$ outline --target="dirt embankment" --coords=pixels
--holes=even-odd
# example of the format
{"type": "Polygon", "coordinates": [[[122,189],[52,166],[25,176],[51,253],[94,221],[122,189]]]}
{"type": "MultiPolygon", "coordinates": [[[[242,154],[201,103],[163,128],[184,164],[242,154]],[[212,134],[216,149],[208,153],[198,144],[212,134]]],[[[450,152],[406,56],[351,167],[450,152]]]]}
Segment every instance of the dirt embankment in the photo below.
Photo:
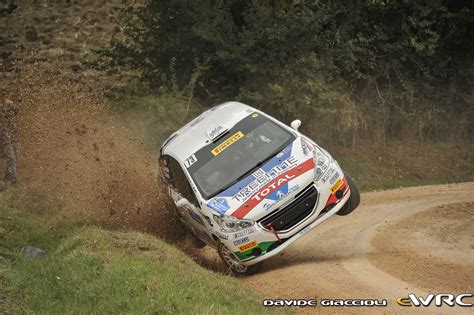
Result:
{"type": "Polygon", "coordinates": [[[37,200],[45,201],[57,208],[58,214],[68,221],[80,219],[124,225],[155,233],[166,239],[173,239],[178,236],[168,218],[169,208],[157,184],[156,167],[157,149],[143,144],[133,133],[133,126],[124,126],[119,117],[112,113],[101,91],[95,90],[89,86],[61,78],[60,72],[42,71],[35,70],[23,70],[10,87],[20,107],[18,120],[21,148],[19,171],[20,181],[23,188],[38,196],[37,200]],[[21,88],[14,84],[21,82],[21,88]]]}

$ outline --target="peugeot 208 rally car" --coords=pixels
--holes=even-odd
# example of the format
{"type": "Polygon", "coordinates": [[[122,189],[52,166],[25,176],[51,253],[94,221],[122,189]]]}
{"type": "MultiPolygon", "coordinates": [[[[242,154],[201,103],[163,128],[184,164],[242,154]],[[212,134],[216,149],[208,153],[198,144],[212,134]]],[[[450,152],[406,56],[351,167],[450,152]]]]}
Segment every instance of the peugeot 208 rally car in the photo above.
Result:
{"type": "Polygon", "coordinates": [[[170,136],[163,144],[160,150],[160,176],[176,206],[180,218],[199,240],[216,249],[223,260],[235,274],[248,274],[256,271],[262,261],[278,253],[334,214],[347,215],[358,206],[360,198],[359,193],[352,179],[344,172],[330,154],[307,137],[298,132],[299,120],[293,121],[290,127],[258,110],[238,102],[227,102],[206,111],[170,136]]]}

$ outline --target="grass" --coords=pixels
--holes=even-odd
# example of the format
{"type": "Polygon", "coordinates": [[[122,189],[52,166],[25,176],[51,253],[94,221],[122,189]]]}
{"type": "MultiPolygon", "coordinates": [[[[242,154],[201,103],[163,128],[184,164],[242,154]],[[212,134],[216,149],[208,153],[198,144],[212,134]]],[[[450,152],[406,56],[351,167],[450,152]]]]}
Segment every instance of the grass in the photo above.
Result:
{"type": "Polygon", "coordinates": [[[53,229],[46,216],[32,213],[26,209],[12,209],[5,197],[0,196],[1,255],[7,258],[7,262],[0,265],[0,313],[5,314],[28,313],[40,313],[57,314],[72,313],[76,314],[129,313],[227,314],[264,313],[260,298],[241,284],[237,279],[207,270],[198,265],[188,256],[166,243],[152,236],[141,233],[116,230],[106,230],[100,227],[91,225],[72,225],[53,229]],[[26,244],[31,244],[47,250],[48,255],[42,258],[26,259],[19,256],[19,249],[26,244]]]}

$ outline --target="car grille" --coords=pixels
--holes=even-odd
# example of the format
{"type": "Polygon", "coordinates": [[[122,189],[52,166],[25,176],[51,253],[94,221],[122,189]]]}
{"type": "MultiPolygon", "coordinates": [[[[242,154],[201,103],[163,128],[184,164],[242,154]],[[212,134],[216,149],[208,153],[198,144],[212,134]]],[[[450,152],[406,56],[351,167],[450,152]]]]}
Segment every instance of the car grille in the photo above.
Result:
{"type": "Polygon", "coordinates": [[[259,223],[264,229],[271,230],[270,225],[276,232],[288,230],[295,226],[312,214],[318,197],[317,189],[312,185],[305,190],[297,195],[292,203],[282,209],[278,209],[260,220],[259,223]]]}

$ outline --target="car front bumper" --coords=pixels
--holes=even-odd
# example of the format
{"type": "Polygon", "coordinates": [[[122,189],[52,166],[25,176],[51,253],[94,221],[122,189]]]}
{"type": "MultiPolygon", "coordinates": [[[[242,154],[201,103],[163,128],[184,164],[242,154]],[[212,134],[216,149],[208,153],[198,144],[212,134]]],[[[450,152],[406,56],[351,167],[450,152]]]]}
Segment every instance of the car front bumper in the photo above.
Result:
{"type": "MultiPolygon", "coordinates": [[[[253,233],[248,235],[249,241],[248,249],[244,247],[239,251],[234,251],[235,256],[244,264],[249,266],[269,258],[277,254],[304,235],[339,211],[344,205],[350,197],[350,189],[344,178],[345,184],[343,187],[343,196],[339,199],[335,199],[334,194],[330,194],[320,193],[312,214],[304,219],[289,230],[280,232],[263,228],[259,223],[255,225],[253,233]],[[335,202],[329,203],[331,201],[335,202]]],[[[241,248],[238,246],[233,246],[234,250],[241,248]]]]}

